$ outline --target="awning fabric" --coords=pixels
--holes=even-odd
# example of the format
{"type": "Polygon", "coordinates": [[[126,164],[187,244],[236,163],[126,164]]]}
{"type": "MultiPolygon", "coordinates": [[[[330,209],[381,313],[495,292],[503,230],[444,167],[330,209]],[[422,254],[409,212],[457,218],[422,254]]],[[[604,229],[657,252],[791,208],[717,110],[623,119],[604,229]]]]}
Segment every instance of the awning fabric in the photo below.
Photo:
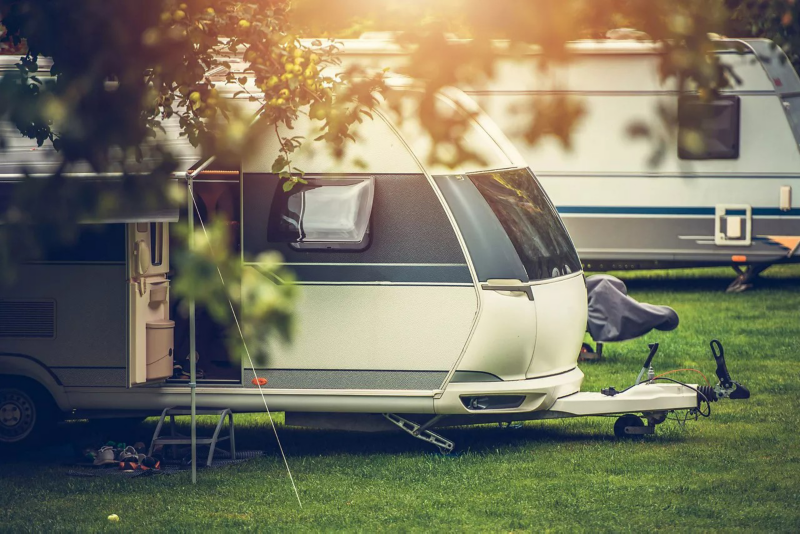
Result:
{"type": "MultiPolygon", "coordinates": [[[[82,224],[99,224],[149,222],[177,222],[179,217],[179,209],[157,195],[148,195],[141,198],[131,198],[131,184],[115,178],[67,178],[58,188],[58,198],[43,198],[42,202],[65,202],[79,204],[95,195],[108,201],[99,203],[106,206],[101,212],[78,221],[82,224]]],[[[10,210],[17,200],[18,189],[24,185],[22,180],[0,180],[0,224],[9,222],[10,210]]],[[[138,184],[133,188],[141,192],[145,184],[138,184]]],[[[40,180],[40,178],[28,178],[24,180],[40,180]]],[[[80,205],[75,210],[80,214],[80,205]]],[[[43,190],[43,196],[47,196],[47,191],[43,190]]]]}

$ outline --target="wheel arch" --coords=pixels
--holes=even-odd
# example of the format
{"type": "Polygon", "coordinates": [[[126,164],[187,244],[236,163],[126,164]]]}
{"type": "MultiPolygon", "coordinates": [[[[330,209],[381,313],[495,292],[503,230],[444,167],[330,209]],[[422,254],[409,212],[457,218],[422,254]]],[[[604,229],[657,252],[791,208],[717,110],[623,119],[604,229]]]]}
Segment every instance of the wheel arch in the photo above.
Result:
{"type": "Polygon", "coordinates": [[[12,378],[16,377],[25,379],[41,387],[52,399],[60,411],[67,412],[72,408],[62,383],[52,370],[36,358],[24,354],[8,353],[0,353],[0,379],[12,378]]]}

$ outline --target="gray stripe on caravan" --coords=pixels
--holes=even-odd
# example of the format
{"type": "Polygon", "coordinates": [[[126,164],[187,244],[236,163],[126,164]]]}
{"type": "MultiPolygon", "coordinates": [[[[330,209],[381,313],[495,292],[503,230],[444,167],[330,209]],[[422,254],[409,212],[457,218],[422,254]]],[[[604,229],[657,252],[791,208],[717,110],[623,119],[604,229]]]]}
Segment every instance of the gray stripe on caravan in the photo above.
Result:
{"type": "Polygon", "coordinates": [[[438,283],[447,284],[472,284],[472,277],[466,264],[419,265],[385,264],[371,264],[367,263],[346,265],[321,263],[315,264],[289,265],[290,269],[296,274],[299,282],[350,282],[354,283],[369,282],[383,282],[411,284],[415,283],[434,284],[438,283]]]}
{"type": "Polygon", "coordinates": [[[479,280],[484,281],[490,278],[528,280],[528,275],[507,233],[482,195],[470,180],[458,175],[433,176],[435,181],[446,200],[455,218],[468,249],[479,280]]]}
{"type": "Polygon", "coordinates": [[[102,387],[106,386],[111,387],[123,387],[127,386],[127,377],[125,368],[113,369],[104,369],[93,367],[85,368],[54,368],[53,371],[58,377],[65,387],[102,387]]]}
{"type": "Polygon", "coordinates": [[[244,369],[244,386],[250,388],[256,388],[252,381],[256,376],[257,371],[259,377],[267,378],[266,389],[329,389],[336,390],[343,389],[366,390],[435,390],[439,388],[447,375],[447,371],[413,371],[351,370],[314,370],[296,369],[292,370],[282,369],[271,370],[267,369],[244,369]]]}
{"type": "MultiPolygon", "coordinates": [[[[569,95],[594,96],[637,96],[641,95],[662,96],[680,96],[697,94],[696,92],[669,90],[614,91],[608,90],[535,90],[525,89],[523,90],[467,90],[465,93],[472,96],[500,96],[569,95]]],[[[750,96],[780,96],[775,90],[721,90],[720,93],[727,95],[750,96]]]]}
{"type": "Polygon", "coordinates": [[[762,173],[758,174],[748,173],[714,173],[692,172],[641,173],[629,172],[607,172],[575,171],[571,172],[559,171],[541,171],[537,170],[534,174],[538,177],[545,178],[598,178],[602,179],[615,178],[633,178],[640,179],[663,178],[724,179],[793,179],[800,178],[800,174],[796,173],[762,173]]]}
{"type": "Polygon", "coordinates": [[[652,259],[689,261],[695,256],[698,261],[705,262],[715,258],[724,259],[729,262],[732,255],[758,256],[762,259],[773,258],[777,260],[785,257],[788,251],[784,248],[767,240],[755,239],[759,236],[774,235],[800,235],[800,219],[753,219],[752,234],[754,238],[751,246],[719,246],[701,243],[706,239],[686,239],[685,236],[705,236],[713,233],[714,224],[712,219],[661,217],[574,217],[564,216],[564,221],[582,260],[635,259],[652,259]]]}

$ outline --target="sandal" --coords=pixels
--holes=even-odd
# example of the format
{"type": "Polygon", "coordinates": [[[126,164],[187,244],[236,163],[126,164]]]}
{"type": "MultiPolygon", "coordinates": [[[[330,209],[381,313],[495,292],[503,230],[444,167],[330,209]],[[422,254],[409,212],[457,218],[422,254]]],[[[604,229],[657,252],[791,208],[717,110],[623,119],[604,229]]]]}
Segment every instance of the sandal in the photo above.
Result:
{"type": "Polygon", "coordinates": [[[118,461],[116,456],[117,450],[110,446],[103,446],[96,452],[95,457],[93,463],[94,466],[100,466],[113,464],[118,461]]]}
{"type": "Polygon", "coordinates": [[[153,457],[147,456],[140,462],[139,467],[140,469],[145,471],[152,470],[160,470],[160,461],[153,457]]]}

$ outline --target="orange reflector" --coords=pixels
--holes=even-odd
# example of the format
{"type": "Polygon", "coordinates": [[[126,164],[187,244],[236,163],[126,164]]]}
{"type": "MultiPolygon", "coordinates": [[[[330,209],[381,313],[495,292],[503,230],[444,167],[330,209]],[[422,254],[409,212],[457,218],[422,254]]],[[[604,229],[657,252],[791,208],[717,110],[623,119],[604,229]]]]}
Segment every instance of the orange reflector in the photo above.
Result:
{"type": "Polygon", "coordinates": [[[748,258],[744,255],[733,255],[731,258],[733,262],[740,263],[746,262],[748,258]]]}
{"type": "Polygon", "coordinates": [[[252,384],[254,385],[261,386],[265,386],[267,383],[267,379],[263,377],[260,377],[252,379],[252,384]]]}

